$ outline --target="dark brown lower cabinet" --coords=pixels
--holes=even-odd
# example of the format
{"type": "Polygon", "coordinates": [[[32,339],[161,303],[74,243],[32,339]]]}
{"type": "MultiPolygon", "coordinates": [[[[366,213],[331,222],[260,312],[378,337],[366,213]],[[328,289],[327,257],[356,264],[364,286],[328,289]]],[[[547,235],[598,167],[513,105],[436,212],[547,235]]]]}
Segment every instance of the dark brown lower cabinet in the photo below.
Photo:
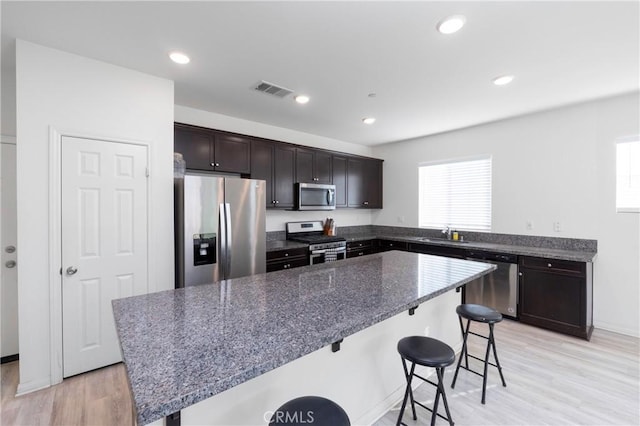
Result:
{"type": "Polygon", "coordinates": [[[270,272],[287,269],[309,265],[309,251],[307,247],[303,247],[299,248],[279,250],[266,252],[266,266],[267,272],[270,272]]]}
{"type": "Polygon", "coordinates": [[[520,282],[519,305],[520,311],[519,315],[522,322],[590,340],[593,329],[592,312],[593,272],[592,263],[521,256],[519,268],[520,282]]]}
{"type": "Polygon", "coordinates": [[[378,250],[379,252],[395,250],[408,251],[408,244],[405,242],[396,241],[388,240],[379,240],[378,245],[378,250]]]}
{"type": "Polygon", "coordinates": [[[367,255],[375,253],[377,250],[377,240],[367,240],[359,241],[347,242],[347,250],[346,257],[349,258],[367,255]]]}

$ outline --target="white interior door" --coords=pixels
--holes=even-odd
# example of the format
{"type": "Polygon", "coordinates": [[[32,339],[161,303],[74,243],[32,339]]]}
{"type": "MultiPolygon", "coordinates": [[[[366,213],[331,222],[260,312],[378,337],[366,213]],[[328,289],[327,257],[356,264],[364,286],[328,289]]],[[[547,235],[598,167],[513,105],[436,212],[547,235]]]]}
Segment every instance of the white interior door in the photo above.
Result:
{"type": "Polygon", "coordinates": [[[6,357],[18,354],[18,306],[17,283],[17,254],[16,243],[17,239],[16,200],[16,144],[1,143],[1,216],[1,248],[2,252],[1,261],[1,274],[0,278],[1,286],[0,300],[1,322],[1,356],[6,357]]]}
{"type": "Polygon", "coordinates": [[[121,361],[120,349],[115,329],[111,304],[113,299],[146,293],[148,288],[147,253],[147,148],[139,145],[66,137],[62,137],[62,168],[61,185],[62,229],[61,234],[62,250],[63,358],[63,376],[67,377],[121,361]]]}

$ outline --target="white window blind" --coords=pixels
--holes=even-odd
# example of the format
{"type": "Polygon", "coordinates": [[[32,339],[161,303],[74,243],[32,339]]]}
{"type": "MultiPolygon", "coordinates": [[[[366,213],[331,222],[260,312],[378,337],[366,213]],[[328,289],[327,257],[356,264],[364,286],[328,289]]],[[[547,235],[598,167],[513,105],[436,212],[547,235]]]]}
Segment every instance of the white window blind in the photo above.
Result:
{"type": "Polygon", "coordinates": [[[616,143],[616,212],[640,212],[640,140],[638,137],[624,138],[616,143]]]}
{"type": "Polygon", "coordinates": [[[419,227],[442,228],[449,226],[453,229],[483,231],[491,231],[491,177],[492,173],[491,157],[478,158],[434,163],[424,163],[419,166],[419,227]]]}

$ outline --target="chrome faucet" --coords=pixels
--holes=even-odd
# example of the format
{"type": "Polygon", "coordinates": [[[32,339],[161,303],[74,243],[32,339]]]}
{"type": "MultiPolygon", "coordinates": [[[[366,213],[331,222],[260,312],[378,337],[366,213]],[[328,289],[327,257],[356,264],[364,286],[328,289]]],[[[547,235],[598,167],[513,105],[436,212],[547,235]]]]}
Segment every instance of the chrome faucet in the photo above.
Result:
{"type": "Polygon", "coordinates": [[[446,226],[441,232],[441,233],[446,235],[446,239],[449,240],[451,240],[452,235],[452,231],[450,227],[451,226],[446,226]]]}

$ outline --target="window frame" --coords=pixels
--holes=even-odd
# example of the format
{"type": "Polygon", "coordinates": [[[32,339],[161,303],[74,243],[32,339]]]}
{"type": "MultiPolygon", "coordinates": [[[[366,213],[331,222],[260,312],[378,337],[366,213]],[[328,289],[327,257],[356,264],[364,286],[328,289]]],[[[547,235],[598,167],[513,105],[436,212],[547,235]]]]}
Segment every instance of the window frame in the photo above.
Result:
{"type": "MultiPolygon", "coordinates": [[[[615,185],[614,189],[615,193],[615,209],[616,213],[640,213],[640,204],[637,206],[624,206],[622,207],[618,204],[620,203],[619,196],[619,186],[618,188],[620,174],[619,169],[620,166],[618,160],[619,152],[618,150],[621,145],[628,144],[637,144],[640,148],[640,135],[634,135],[618,138],[615,142],[615,185]]],[[[630,172],[629,176],[633,175],[630,172]]]]}
{"type": "Polygon", "coordinates": [[[472,232],[492,232],[493,225],[493,157],[490,153],[464,157],[449,158],[432,161],[418,162],[418,227],[426,229],[442,229],[449,225],[453,229],[472,232]],[[488,160],[489,166],[488,198],[488,222],[486,227],[468,227],[453,223],[444,224],[440,227],[432,225],[422,225],[422,199],[423,195],[422,190],[421,168],[425,167],[461,163],[479,161],[488,160]]]}

